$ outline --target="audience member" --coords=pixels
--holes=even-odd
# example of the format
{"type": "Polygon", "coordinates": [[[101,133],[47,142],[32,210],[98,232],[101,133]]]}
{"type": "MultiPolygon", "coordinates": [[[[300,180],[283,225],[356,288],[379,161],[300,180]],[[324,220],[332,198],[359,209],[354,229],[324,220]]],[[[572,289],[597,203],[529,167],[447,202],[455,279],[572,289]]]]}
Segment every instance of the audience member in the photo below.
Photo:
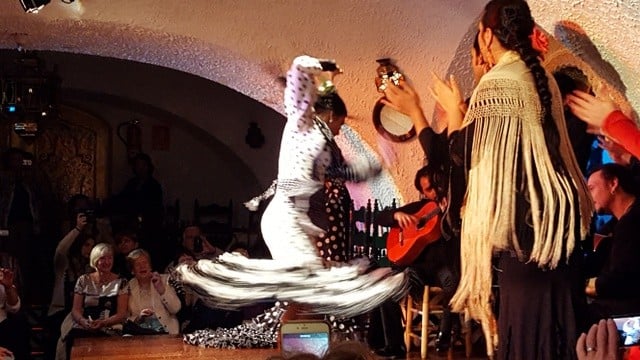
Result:
{"type": "Polygon", "coordinates": [[[56,359],[60,360],[68,358],[74,337],[103,336],[119,334],[121,325],[126,318],[128,301],[128,282],[112,272],[113,262],[113,250],[110,244],[99,243],[90,251],[90,265],[96,271],[80,276],[77,281],[74,291],[72,311],[63,322],[61,329],[61,334],[56,353],[56,359]]]}
{"type": "Polygon", "coordinates": [[[130,321],[138,327],[151,330],[158,333],[178,334],[180,329],[177,314],[181,307],[181,302],[173,288],[169,286],[168,275],[161,275],[156,272],[152,272],[151,261],[149,254],[145,250],[137,249],[129,253],[127,258],[134,277],[129,283],[130,294],[128,312],[130,321]]]}
{"type": "Polygon", "coordinates": [[[87,216],[83,213],[76,214],[76,224],[59,243],[55,250],[54,259],[54,286],[50,306],[48,312],[48,316],[52,316],[63,310],[70,311],[72,302],[73,288],[78,278],[90,271],[89,260],[90,253],[95,244],[95,240],[93,236],[89,236],[84,230],[87,225],[87,216]]]}
{"type": "Polygon", "coordinates": [[[593,128],[600,133],[612,139],[623,147],[637,158],[640,158],[640,130],[631,118],[621,112],[611,98],[606,99],[607,91],[602,92],[603,97],[599,98],[581,91],[575,91],[567,97],[568,105],[574,114],[593,128]]]}
{"type": "Polygon", "coordinates": [[[197,225],[189,225],[184,228],[182,235],[182,242],[181,240],[182,247],[192,254],[196,260],[205,259],[214,259],[224,252],[223,250],[211,244],[203,234],[201,228],[197,225]]]}
{"type": "Polygon", "coordinates": [[[35,273],[36,262],[28,261],[36,255],[36,236],[40,233],[41,217],[41,206],[38,186],[34,183],[34,179],[27,174],[26,152],[16,148],[10,148],[2,154],[2,171],[0,175],[0,228],[8,230],[9,234],[0,245],[0,251],[5,251],[17,258],[22,265],[23,277],[26,285],[24,291],[28,293],[36,290],[34,285],[38,283],[35,273]]]}
{"type": "Polygon", "coordinates": [[[640,277],[640,268],[637,263],[640,259],[640,244],[637,240],[637,235],[640,230],[640,204],[636,196],[638,189],[629,170],[620,164],[606,164],[590,174],[587,184],[595,205],[597,212],[610,214],[618,220],[613,230],[611,248],[602,270],[597,276],[589,279],[584,292],[593,299],[589,306],[590,321],[592,322],[618,314],[640,313],[640,288],[630,285],[630,279],[636,279],[640,277]]]}
{"type": "Polygon", "coordinates": [[[610,319],[606,320],[603,319],[591,326],[587,334],[582,333],[577,341],[576,350],[578,360],[614,360],[621,359],[618,347],[619,341],[619,335],[614,321],[610,319]]]}
{"type": "MultiPolygon", "coordinates": [[[[181,308],[177,315],[180,325],[181,332],[189,325],[190,320],[192,317],[192,308],[197,299],[196,295],[191,292],[190,290],[183,287],[181,282],[170,276],[169,279],[169,284],[174,290],[181,302],[181,308]]],[[[169,264],[165,270],[165,273],[170,274],[174,271],[177,266],[181,264],[186,264],[190,265],[195,264],[196,261],[193,255],[187,250],[183,248],[182,250],[178,252],[174,260],[169,264]]]]}
{"type": "Polygon", "coordinates": [[[49,339],[46,346],[51,353],[55,352],[56,343],[60,333],[60,327],[66,315],[70,312],[72,307],[75,283],[79,277],[90,272],[89,257],[91,251],[95,244],[93,233],[87,229],[93,227],[87,224],[87,218],[84,213],[74,211],[75,225],[59,243],[56,248],[53,259],[54,281],[50,304],[47,315],[47,324],[49,339]]]}
{"type": "Polygon", "coordinates": [[[134,250],[139,248],[139,244],[135,230],[126,229],[117,232],[114,237],[115,241],[115,247],[116,253],[114,257],[114,261],[113,272],[124,278],[131,279],[132,275],[128,263],[127,256],[134,250]]]}
{"type": "Polygon", "coordinates": [[[166,257],[166,237],[162,230],[164,209],[162,185],[153,177],[155,168],[149,155],[142,153],[138,153],[130,161],[133,174],[122,190],[116,197],[116,213],[126,218],[122,220],[128,223],[135,220],[138,224],[138,239],[142,247],[148,249],[154,260],[159,262],[164,262],[166,257]]]}

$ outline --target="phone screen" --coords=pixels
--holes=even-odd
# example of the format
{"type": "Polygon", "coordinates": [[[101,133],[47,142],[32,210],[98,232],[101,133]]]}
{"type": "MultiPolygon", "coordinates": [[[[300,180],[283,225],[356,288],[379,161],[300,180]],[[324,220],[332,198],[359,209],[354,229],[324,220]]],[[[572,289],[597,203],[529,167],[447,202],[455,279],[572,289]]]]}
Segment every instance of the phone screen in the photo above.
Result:
{"type": "Polygon", "coordinates": [[[635,346],[640,344],[640,316],[630,316],[628,317],[618,317],[613,319],[616,325],[620,339],[620,345],[626,347],[631,346],[635,346]]]}
{"type": "Polygon", "coordinates": [[[322,357],[329,347],[329,341],[330,337],[328,324],[324,323],[289,323],[282,325],[281,332],[281,347],[283,356],[286,358],[299,353],[307,353],[322,357]]]}

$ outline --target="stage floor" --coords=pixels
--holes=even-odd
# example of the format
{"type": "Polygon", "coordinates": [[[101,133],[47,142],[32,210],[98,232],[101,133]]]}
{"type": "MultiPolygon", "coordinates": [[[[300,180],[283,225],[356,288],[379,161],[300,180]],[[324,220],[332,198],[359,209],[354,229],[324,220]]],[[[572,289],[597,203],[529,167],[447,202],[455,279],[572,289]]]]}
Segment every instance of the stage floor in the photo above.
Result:
{"type": "MultiPolygon", "coordinates": [[[[150,336],[122,337],[76,339],[71,356],[72,360],[106,360],[170,359],[193,360],[199,359],[218,360],[265,360],[280,353],[277,349],[239,349],[235,350],[202,348],[183,343],[181,336],[163,335],[150,336]]],[[[431,348],[428,354],[430,359],[465,359],[464,349],[456,348],[451,357],[445,355],[439,355],[431,348]]],[[[407,359],[420,359],[419,351],[412,351],[407,359]]],[[[478,356],[471,359],[483,359],[478,356]]]]}

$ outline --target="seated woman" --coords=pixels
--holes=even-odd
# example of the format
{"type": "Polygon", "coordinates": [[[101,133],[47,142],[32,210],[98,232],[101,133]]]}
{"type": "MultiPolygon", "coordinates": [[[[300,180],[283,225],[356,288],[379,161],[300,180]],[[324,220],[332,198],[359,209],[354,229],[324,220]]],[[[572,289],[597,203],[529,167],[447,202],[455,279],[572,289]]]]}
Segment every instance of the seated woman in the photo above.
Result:
{"type": "Polygon", "coordinates": [[[100,243],[93,247],[90,254],[90,265],[96,271],[80,276],[75,285],[72,310],[61,326],[61,333],[56,352],[56,359],[60,360],[68,358],[73,343],[73,339],[79,337],[106,336],[120,334],[121,326],[126,317],[129,292],[127,281],[111,271],[113,266],[113,249],[111,245],[100,243]]]}
{"type": "Polygon", "coordinates": [[[128,301],[128,319],[135,324],[132,329],[146,330],[145,333],[160,333],[179,334],[179,325],[177,314],[181,307],[180,300],[172,287],[168,284],[168,275],[152,272],[151,261],[148,251],[140,249],[135,249],[126,257],[134,277],[129,283],[130,295],[128,301]]]}

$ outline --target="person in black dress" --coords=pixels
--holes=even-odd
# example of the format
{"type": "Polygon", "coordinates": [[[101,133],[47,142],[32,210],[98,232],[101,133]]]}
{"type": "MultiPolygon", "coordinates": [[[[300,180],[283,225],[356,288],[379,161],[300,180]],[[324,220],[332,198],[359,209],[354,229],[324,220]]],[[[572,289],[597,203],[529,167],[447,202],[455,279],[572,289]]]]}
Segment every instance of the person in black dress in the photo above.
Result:
{"type": "MultiPolygon", "coordinates": [[[[450,201],[447,218],[461,218],[461,282],[452,301],[453,311],[467,309],[470,315],[481,322],[487,343],[487,352],[491,356],[497,347],[499,359],[575,359],[575,346],[579,329],[576,318],[584,300],[580,283],[576,243],[587,233],[592,213],[592,205],[566,132],[561,96],[556,84],[540,64],[539,53],[532,47],[530,37],[535,26],[527,2],[519,0],[492,0],[486,6],[480,20],[478,38],[482,57],[491,69],[481,77],[467,107],[461,106],[463,102],[456,82],[436,79],[433,90],[436,100],[446,113],[450,158],[452,162],[450,181],[466,180],[466,189],[450,184],[450,201]],[[491,309],[492,262],[497,257],[499,296],[499,316],[497,324],[491,309]],[[463,170],[461,178],[452,174],[459,169],[463,170]]],[[[413,118],[424,118],[418,96],[408,84],[402,81],[398,87],[389,86],[387,92],[388,103],[413,118]]]]}

